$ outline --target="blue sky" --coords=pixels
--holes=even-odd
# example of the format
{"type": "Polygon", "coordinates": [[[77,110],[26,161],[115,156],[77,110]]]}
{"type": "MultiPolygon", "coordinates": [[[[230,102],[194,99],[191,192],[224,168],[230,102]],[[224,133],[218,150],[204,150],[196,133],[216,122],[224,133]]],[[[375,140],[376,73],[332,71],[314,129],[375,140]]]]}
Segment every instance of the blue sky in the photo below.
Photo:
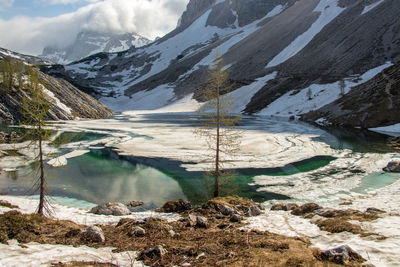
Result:
{"type": "Polygon", "coordinates": [[[189,0],[0,0],[0,47],[31,55],[39,55],[46,46],[66,47],[74,41],[79,32],[86,30],[96,31],[104,33],[136,33],[151,39],[162,36],[174,29],[189,0]]]}

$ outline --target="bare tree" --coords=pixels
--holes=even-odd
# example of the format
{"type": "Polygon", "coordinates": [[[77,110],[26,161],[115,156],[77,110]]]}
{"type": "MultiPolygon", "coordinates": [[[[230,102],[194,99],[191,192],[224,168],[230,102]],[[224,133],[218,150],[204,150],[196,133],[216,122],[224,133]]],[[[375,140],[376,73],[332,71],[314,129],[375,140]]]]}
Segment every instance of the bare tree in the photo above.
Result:
{"type": "Polygon", "coordinates": [[[235,129],[238,122],[241,118],[239,115],[235,115],[232,109],[233,100],[227,94],[232,88],[229,78],[228,71],[224,68],[223,61],[217,58],[214,63],[214,65],[210,71],[210,80],[206,85],[203,91],[204,97],[207,102],[199,109],[199,113],[202,119],[201,127],[197,128],[195,133],[206,139],[208,149],[213,152],[211,156],[214,162],[214,167],[210,174],[214,177],[213,197],[217,197],[220,193],[220,179],[222,175],[227,174],[222,169],[224,163],[237,152],[240,144],[240,132],[235,129]]]}
{"type": "Polygon", "coordinates": [[[24,119],[23,124],[30,127],[27,128],[27,133],[31,139],[32,139],[38,150],[36,161],[38,164],[37,176],[38,182],[38,188],[40,195],[39,200],[38,213],[44,216],[44,212],[47,208],[46,193],[46,184],[44,160],[45,156],[43,149],[43,142],[48,136],[50,132],[45,129],[46,123],[46,115],[50,108],[50,103],[46,98],[43,91],[43,85],[40,83],[39,78],[38,70],[27,65],[26,70],[28,81],[24,86],[24,93],[22,98],[21,111],[24,119]]]}

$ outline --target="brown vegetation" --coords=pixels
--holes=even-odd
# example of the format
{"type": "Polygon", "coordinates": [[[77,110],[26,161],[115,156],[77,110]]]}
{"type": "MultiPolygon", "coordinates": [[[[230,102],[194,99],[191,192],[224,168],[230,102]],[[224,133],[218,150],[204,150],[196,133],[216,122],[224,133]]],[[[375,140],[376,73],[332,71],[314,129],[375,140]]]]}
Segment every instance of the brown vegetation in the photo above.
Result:
{"type": "MultiPolygon", "coordinates": [[[[339,265],[321,257],[322,253],[319,249],[309,247],[310,243],[307,239],[296,237],[287,237],[268,232],[240,230],[241,223],[233,223],[229,220],[229,216],[214,216],[218,213],[211,203],[226,204],[242,213],[254,203],[250,201],[235,197],[215,199],[202,207],[183,212],[183,218],[176,222],[169,223],[163,220],[155,218],[149,218],[145,220],[121,219],[117,225],[101,225],[105,238],[105,242],[95,243],[81,238],[81,229],[86,227],[67,221],[59,221],[46,218],[36,215],[23,215],[15,211],[11,211],[0,215],[0,232],[1,242],[5,243],[9,239],[16,239],[21,243],[27,243],[32,241],[46,244],[85,245],[96,247],[115,247],[115,252],[130,251],[142,252],[160,245],[165,251],[162,256],[157,255],[151,256],[141,253],[141,259],[146,265],[155,266],[171,266],[189,263],[193,266],[337,266],[339,265]],[[208,223],[207,228],[192,227],[189,214],[206,216],[208,223]],[[135,235],[133,229],[138,226],[145,230],[145,234],[140,236],[135,235]]],[[[53,266],[114,266],[112,265],[100,265],[94,262],[71,262],[66,265],[59,264],[53,266]]],[[[350,261],[346,266],[361,266],[363,259],[350,261]]]]}

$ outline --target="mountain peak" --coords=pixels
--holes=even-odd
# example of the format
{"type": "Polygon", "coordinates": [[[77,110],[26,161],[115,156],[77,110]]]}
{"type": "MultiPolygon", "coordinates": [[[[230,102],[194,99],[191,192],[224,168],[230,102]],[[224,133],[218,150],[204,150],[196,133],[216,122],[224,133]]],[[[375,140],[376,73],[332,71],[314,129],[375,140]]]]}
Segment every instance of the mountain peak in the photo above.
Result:
{"type": "Polygon", "coordinates": [[[140,47],[149,44],[151,41],[146,38],[135,33],[124,33],[120,34],[116,33],[102,33],[88,30],[84,30],[79,33],[75,39],[74,43],[64,48],[60,48],[52,46],[45,47],[40,57],[53,62],[61,64],[67,64],[71,62],[76,61],[91,55],[101,52],[118,52],[126,50],[133,46],[140,47]]]}

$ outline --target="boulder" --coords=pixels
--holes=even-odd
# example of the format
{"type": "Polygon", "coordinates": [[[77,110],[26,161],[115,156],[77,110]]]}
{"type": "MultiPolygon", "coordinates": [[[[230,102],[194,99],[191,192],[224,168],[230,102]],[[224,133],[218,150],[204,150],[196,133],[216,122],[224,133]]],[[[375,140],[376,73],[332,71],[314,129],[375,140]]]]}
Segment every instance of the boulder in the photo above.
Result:
{"type": "Polygon", "coordinates": [[[160,245],[158,245],[154,247],[147,250],[142,251],[139,257],[139,260],[141,260],[145,258],[145,257],[149,258],[158,257],[162,257],[164,254],[165,256],[166,250],[160,245]]]}
{"type": "Polygon", "coordinates": [[[113,203],[109,202],[109,203],[104,204],[93,207],[90,211],[90,213],[105,215],[109,215],[120,216],[128,215],[131,213],[127,206],[121,203],[113,203]]]}
{"type": "Polygon", "coordinates": [[[298,205],[294,203],[279,203],[281,204],[276,204],[271,207],[271,210],[278,210],[289,211],[294,209],[298,207],[298,205]]]}
{"type": "Polygon", "coordinates": [[[179,199],[175,200],[171,200],[165,203],[158,211],[165,212],[181,212],[192,209],[192,206],[190,202],[182,199],[179,199]]]}
{"type": "Polygon", "coordinates": [[[100,227],[96,226],[91,226],[81,231],[81,239],[85,240],[90,242],[101,243],[105,241],[105,239],[103,231],[100,227]]]}
{"type": "Polygon", "coordinates": [[[249,216],[257,216],[261,214],[262,213],[261,210],[258,205],[253,205],[255,206],[251,206],[248,210],[248,212],[247,212],[249,216]]]}
{"type": "Polygon", "coordinates": [[[136,226],[137,227],[134,227],[132,231],[133,235],[138,236],[144,236],[146,232],[145,229],[144,229],[140,227],[136,226]]]}
{"type": "Polygon", "coordinates": [[[218,208],[223,215],[227,216],[232,215],[238,212],[236,211],[232,208],[226,205],[220,205],[218,208]]]}
{"type": "Polygon", "coordinates": [[[141,201],[130,201],[125,203],[124,203],[129,209],[138,207],[143,205],[145,203],[141,201]]]}
{"type": "Polygon", "coordinates": [[[208,226],[208,222],[207,218],[201,216],[197,216],[192,214],[190,214],[188,220],[189,218],[189,225],[201,228],[207,228],[208,226]]]}
{"type": "Polygon", "coordinates": [[[386,172],[391,172],[400,173],[400,161],[392,161],[390,162],[389,162],[385,168],[382,169],[386,172]]]}
{"type": "Polygon", "coordinates": [[[325,259],[338,264],[347,264],[352,260],[360,262],[365,261],[361,256],[347,245],[342,245],[335,248],[323,251],[321,255],[322,255],[323,259],[325,259]]]}
{"type": "Polygon", "coordinates": [[[294,208],[291,212],[292,215],[296,215],[298,216],[310,213],[322,208],[320,206],[314,203],[307,203],[299,207],[294,208]]]}
{"type": "Polygon", "coordinates": [[[240,223],[242,219],[242,217],[238,214],[234,214],[230,217],[230,221],[233,222],[235,222],[240,223]]]}

